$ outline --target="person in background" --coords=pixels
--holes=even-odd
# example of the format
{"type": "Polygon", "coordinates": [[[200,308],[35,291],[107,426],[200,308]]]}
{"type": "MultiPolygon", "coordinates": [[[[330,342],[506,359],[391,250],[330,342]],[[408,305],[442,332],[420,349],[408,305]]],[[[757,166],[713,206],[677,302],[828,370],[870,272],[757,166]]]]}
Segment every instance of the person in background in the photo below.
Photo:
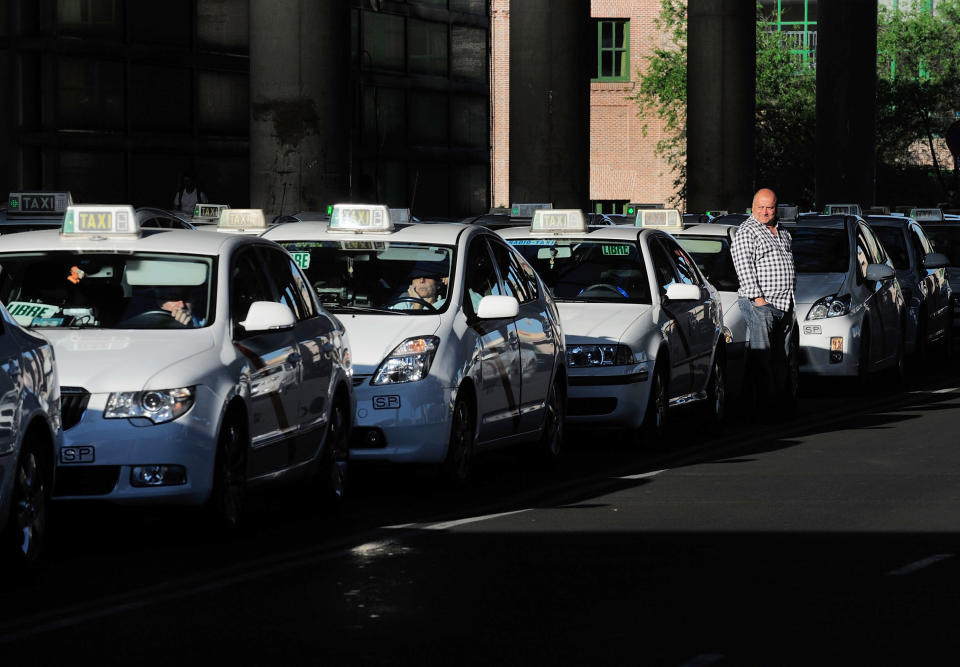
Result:
{"type": "Polygon", "coordinates": [[[174,198],[174,210],[187,213],[192,215],[197,203],[209,203],[206,194],[199,189],[194,182],[192,175],[184,174],[182,181],[183,185],[174,198]]]}

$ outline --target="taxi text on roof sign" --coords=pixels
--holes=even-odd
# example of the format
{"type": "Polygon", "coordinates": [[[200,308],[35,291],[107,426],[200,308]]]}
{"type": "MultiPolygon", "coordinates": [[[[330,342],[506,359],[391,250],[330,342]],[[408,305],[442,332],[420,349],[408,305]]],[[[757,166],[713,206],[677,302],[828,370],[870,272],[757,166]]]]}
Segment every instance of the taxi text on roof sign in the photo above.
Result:
{"type": "Polygon", "coordinates": [[[862,215],[862,211],[859,204],[827,204],[825,208],[825,214],[841,214],[862,215]]]}
{"type": "Polygon", "coordinates": [[[645,227],[651,227],[665,229],[683,229],[682,217],[677,209],[647,209],[638,211],[636,222],[636,226],[645,227]]]}
{"type": "Polygon", "coordinates": [[[941,209],[937,208],[915,208],[910,211],[910,217],[917,221],[931,222],[935,221],[940,222],[944,221],[944,215],[941,209]]]}
{"type": "Polygon", "coordinates": [[[195,207],[192,217],[198,219],[206,219],[210,220],[219,219],[222,211],[230,208],[230,206],[225,204],[203,204],[197,203],[195,207]]]}
{"type": "Polygon", "coordinates": [[[571,232],[584,232],[587,228],[583,212],[578,209],[540,209],[534,211],[530,229],[534,232],[554,232],[558,233],[571,232]]]}
{"type": "Polygon", "coordinates": [[[71,192],[10,192],[8,200],[8,213],[23,214],[64,214],[69,206],[73,204],[71,192]]]}
{"type": "Polygon", "coordinates": [[[373,232],[389,232],[393,230],[393,224],[387,207],[382,205],[344,204],[335,204],[333,209],[328,227],[329,231],[373,232]]]}
{"type": "Polygon", "coordinates": [[[226,208],[221,211],[218,224],[218,229],[242,231],[249,230],[263,230],[267,228],[265,217],[262,209],[236,209],[226,208]]]}
{"type": "Polygon", "coordinates": [[[74,205],[67,208],[61,229],[61,236],[134,236],[139,235],[140,231],[134,210],[131,206],[74,205]]]}

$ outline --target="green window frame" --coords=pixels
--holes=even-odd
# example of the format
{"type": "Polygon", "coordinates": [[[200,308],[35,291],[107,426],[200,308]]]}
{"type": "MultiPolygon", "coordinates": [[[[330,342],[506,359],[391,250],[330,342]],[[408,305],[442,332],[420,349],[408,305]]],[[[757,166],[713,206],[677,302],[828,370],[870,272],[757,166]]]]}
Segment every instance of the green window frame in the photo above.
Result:
{"type": "Polygon", "coordinates": [[[593,74],[592,81],[599,82],[613,82],[630,81],[630,51],[629,47],[630,23],[629,19],[595,19],[595,25],[596,63],[593,74]]]}

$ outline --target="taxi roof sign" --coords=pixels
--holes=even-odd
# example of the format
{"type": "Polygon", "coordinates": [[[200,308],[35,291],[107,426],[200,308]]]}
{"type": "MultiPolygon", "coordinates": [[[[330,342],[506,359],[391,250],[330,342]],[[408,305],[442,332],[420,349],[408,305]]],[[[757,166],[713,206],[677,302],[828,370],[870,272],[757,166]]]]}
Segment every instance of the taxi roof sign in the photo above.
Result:
{"type": "Polygon", "coordinates": [[[383,205],[343,204],[335,204],[333,209],[328,227],[328,231],[337,231],[361,233],[366,232],[393,232],[393,223],[388,208],[383,205]]]}
{"type": "Polygon", "coordinates": [[[862,216],[862,210],[859,204],[827,204],[825,207],[824,213],[828,215],[846,214],[862,216]]]}
{"type": "Polygon", "coordinates": [[[9,192],[7,214],[35,215],[40,214],[64,215],[68,207],[73,205],[72,197],[70,192],[9,192]]]}
{"type": "Polygon", "coordinates": [[[534,211],[530,227],[531,232],[545,232],[566,233],[585,232],[587,228],[585,217],[580,209],[540,209],[534,211]]]}
{"type": "Polygon", "coordinates": [[[636,222],[636,226],[647,228],[676,229],[683,229],[682,217],[677,209],[642,209],[638,211],[636,222]]]}
{"type": "Polygon", "coordinates": [[[537,210],[547,210],[553,208],[552,203],[513,203],[511,207],[511,215],[518,217],[532,217],[537,210]]]}
{"type": "Polygon", "coordinates": [[[227,204],[216,204],[196,203],[192,217],[194,220],[219,220],[223,211],[232,208],[227,204]]]}
{"type": "Polygon", "coordinates": [[[140,232],[139,224],[133,207],[128,205],[73,205],[68,207],[65,213],[61,229],[61,236],[77,237],[84,236],[90,237],[125,236],[139,236],[140,232]]]}
{"type": "Polygon", "coordinates": [[[945,220],[942,209],[938,208],[915,208],[910,210],[909,217],[910,217],[919,222],[941,222],[945,220]]]}
{"type": "Polygon", "coordinates": [[[262,209],[238,209],[226,208],[221,211],[218,223],[218,231],[239,232],[253,231],[258,232],[267,229],[267,223],[262,209]]]}

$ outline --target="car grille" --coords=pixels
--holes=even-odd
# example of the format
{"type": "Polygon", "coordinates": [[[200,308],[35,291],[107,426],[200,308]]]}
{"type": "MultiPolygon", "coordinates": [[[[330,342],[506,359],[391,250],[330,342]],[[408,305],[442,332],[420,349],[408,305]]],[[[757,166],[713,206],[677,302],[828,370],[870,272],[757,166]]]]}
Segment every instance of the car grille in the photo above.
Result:
{"type": "Polygon", "coordinates": [[[54,496],[82,496],[105,495],[111,492],[115,487],[119,478],[121,466],[79,466],[75,467],[61,466],[57,468],[54,496]]]}
{"type": "Polygon", "coordinates": [[[62,426],[63,430],[67,430],[76,425],[82,417],[87,407],[90,396],[89,392],[80,387],[62,386],[60,394],[62,421],[62,426]]]}

